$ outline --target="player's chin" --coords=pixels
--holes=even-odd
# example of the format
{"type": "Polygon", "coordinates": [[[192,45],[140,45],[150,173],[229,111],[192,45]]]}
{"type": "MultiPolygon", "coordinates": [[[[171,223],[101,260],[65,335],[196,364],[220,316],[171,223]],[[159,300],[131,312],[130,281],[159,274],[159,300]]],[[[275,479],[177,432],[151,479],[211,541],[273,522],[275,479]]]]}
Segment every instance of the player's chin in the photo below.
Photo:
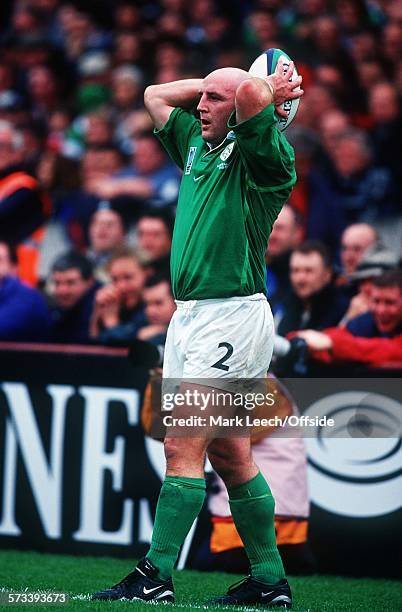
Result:
{"type": "Polygon", "coordinates": [[[210,140],[211,136],[211,131],[209,128],[209,126],[201,126],[201,135],[203,139],[207,141],[210,140]]]}

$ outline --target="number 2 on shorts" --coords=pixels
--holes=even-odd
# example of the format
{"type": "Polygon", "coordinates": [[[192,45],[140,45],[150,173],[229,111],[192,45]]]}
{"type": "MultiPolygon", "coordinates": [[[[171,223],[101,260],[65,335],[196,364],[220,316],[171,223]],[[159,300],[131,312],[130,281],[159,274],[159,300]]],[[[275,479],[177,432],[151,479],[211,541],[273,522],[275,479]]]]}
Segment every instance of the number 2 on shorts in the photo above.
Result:
{"type": "Polygon", "coordinates": [[[227,350],[226,354],[222,357],[215,363],[211,366],[211,367],[219,369],[225,371],[229,371],[229,366],[224,363],[226,360],[230,358],[233,353],[233,347],[230,343],[226,342],[223,342],[219,343],[218,348],[225,347],[227,350]]]}

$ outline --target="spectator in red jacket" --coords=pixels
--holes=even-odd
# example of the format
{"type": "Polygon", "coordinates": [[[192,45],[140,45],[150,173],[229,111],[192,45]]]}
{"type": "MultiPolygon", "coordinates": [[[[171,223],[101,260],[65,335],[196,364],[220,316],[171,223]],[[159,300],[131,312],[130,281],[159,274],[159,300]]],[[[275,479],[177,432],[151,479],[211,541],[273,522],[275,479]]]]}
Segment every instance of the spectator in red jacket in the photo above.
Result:
{"type": "Polygon", "coordinates": [[[376,367],[388,363],[402,363],[402,270],[393,270],[386,273],[372,281],[370,311],[351,320],[345,328],[338,327],[325,329],[322,333],[311,330],[300,331],[296,335],[303,338],[307,343],[313,358],[327,363],[352,362],[376,367]]]}

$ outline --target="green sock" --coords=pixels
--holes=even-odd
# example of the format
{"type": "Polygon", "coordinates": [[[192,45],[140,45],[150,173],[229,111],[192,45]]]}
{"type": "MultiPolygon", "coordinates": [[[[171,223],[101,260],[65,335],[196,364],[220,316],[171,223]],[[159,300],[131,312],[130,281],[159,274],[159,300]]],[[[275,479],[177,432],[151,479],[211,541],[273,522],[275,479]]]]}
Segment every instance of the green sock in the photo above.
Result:
{"type": "Polygon", "coordinates": [[[179,551],[195,519],[201,510],[205,496],[205,478],[166,476],[161,489],[157,505],[156,514],[150,549],[146,556],[159,570],[159,576],[162,580],[166,580],[172,575],[172,571],[178,556],[179,551]]]}
{"type": "Polygon", "coordinates": [[[281,558],[277,548],[274,521],[274,499],[267,483],[260,471],[256,476],[249,481],[238,486],[228,489],[230,506],[234,522],[245,547],[250,563],[252,576],[258,580],[268,584],[274,584],[283,578],[285,574],[281,558]]]}

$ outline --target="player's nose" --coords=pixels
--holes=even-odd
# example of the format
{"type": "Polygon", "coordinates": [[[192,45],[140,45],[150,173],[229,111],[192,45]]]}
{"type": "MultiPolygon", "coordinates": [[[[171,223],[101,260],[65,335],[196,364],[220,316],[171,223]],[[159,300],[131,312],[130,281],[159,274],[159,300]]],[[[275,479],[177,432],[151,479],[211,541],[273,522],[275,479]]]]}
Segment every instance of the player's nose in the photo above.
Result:
{"type": "Polygon", "coordinates": [[[201,97],[197,106],[197,110],[200,112],[206,112],[206,98],[204,94],[201,97]]]}

